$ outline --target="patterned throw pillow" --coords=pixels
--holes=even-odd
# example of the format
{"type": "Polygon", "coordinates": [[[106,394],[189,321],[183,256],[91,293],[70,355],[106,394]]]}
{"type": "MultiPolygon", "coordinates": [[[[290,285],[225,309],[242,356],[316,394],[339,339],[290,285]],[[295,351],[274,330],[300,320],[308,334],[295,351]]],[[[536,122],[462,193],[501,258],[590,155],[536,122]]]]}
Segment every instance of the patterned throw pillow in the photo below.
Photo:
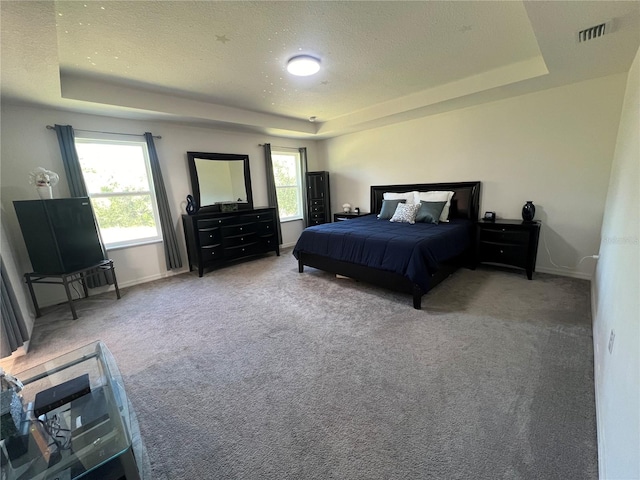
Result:
{"type": "Polygon", "coordinates": [[[390,221],[393,222],[407,223],[414,224],[415,222],[416,215],[421,205],[407,204],[400,203],[397,207],[395,212],[390,221]]]}
{"type": "Polygon", "coordinates": [[[445,201],[437,202],[431,202],[421,201],[420,206],[415,221],[418,222],[438,224],[441,213],[446,203],[445,201]]]}
{"type": "Polygon", "coordinates": [[[388,200],[383,200],[383,202],[380,213],[378,216],[378,219],[387,220],[391,218],[395,212],[398,204],[405,203],[405,199],[392,199],[388,200]]]}

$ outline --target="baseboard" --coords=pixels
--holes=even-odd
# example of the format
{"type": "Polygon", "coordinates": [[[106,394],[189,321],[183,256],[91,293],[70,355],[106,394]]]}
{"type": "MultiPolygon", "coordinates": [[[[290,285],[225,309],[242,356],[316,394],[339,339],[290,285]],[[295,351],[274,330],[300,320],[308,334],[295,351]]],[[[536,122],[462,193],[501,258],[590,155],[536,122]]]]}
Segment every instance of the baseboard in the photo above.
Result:
{"type": "Polygon", "coordinates": [[[603,421],[600,414],[600,409],[599,400],[600,396],[599,392],[600,366],[596,363],[596,359],[600,358],[599,354],[598,337],[595,331],[598,301],[597,296],[596,284],[593,280],[591,283],[591,305],[592,327],[592,335],[594,358],[594,388],[596,419],[596,431],[599,478],[603,479],[607,478],[606,474],[607,470],[606,465],[606,434],[602,423],[603,421]]]}
{"type": "Polygon", "coordinates": [[[594,275],[582,272],[578,272],[573,270],[558,269],[554,268],[540,267],[536,266],[536,272],[545,273],[561,276],[587,280],[591,281],[594,275]]]}
{"type": "Polygon", "coordinates": [[[297,242],[290,242],[292,243],[282,244],[280,247],[281,249],[286,248],[293,247],[295,246],[297,242]]]}

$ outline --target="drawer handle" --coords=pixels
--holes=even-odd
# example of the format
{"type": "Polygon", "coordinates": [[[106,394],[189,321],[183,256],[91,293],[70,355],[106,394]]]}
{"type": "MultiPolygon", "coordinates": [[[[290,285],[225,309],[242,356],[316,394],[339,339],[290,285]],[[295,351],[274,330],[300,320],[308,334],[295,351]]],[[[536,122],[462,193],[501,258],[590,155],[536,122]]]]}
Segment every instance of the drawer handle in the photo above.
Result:
{"type": "Polygon", "coordinates": [[[503,231],[501,232],[505,232],[506,231],[505,228],[500,229],[503,231]]]}
{"type": "Polygon", "coordinates": [[[505,252],[502,250],[500,250],[501,255],[503,253],[505,252]]]}
{"type": "Polygon", "coordinates": [[[243,229],[243,227],[240,227],[240,231],[244,230],[243,229]]]}
{"type": "Polygon", "coordinates": [[[241,237],[241,241],[244,241],[244,239],[245,238],[241,237]]]}
{"type": "Polygon", "coordinates": [[[269,226],[265,227],[268,229],[271,227],[269,226]]]}
{"type": "Polygon", "coordinates": [[[211,234],[208,236],[211,238],[213,238],[213,235],[211,234]]]}
{"type": "Polygon", "coordinates": [[[246,251],[244,250],[246,249],[242,248],[242,252],[246,251]]]}

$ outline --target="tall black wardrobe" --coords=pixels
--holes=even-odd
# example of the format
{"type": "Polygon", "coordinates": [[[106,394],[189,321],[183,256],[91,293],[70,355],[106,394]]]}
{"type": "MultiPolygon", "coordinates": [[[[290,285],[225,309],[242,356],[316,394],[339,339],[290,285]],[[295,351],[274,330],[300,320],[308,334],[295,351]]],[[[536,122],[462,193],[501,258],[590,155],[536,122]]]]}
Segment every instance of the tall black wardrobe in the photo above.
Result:
{"type": "Polygon", "coordinates": [[[310,226],[331,222],[330,188],[329,181],[329,172],[322,171],[316,172],[307,172],[306,178],[307,194],[308,221],[310,226]]]}

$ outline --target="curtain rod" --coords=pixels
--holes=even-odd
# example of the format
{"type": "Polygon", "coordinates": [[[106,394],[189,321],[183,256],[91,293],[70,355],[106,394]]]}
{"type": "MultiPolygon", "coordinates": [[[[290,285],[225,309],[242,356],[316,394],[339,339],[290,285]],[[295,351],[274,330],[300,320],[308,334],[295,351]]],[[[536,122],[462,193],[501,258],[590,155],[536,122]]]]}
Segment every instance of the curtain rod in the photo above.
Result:
{"type": "MultiPolygon", "coordinates": [[[[274,145],[270,145],[273,147],[281,149],[286,149],[299,150],[299,147],[290,147],[274,145]]],[[[266,144],[259,144],[261,147],[265,145],[266,144]]]]}
{"type": "MultiPolygon", "coordinates": [[[[115,135],[136,136],[144,136],[144,134],[119,133],[115,132],[100,131],[88,130],[78,129],[74,129],[74,131],[86,132],[95,133],[110,134],[115,135]]],[[[46,125],[46,128],[50,130],[55,130],[55,127],[50,125],[46,125]]],[[[160,136],[155,136],[154,134],[153,138],[159,139],[163,138],[160,136]]]]}

